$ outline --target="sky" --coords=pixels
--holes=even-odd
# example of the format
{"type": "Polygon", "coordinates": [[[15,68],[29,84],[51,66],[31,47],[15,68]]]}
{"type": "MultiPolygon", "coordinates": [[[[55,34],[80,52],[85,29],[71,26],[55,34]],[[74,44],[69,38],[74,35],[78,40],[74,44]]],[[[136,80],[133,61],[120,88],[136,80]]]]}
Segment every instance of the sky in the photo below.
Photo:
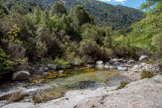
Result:
{"type": "Polygon", "coordinates": [[[122,5],[134,8],[139,9],[140,5],[147,0],[99,0],[97,1],[102,1],[110,4],[117,5],[122,5]]]}

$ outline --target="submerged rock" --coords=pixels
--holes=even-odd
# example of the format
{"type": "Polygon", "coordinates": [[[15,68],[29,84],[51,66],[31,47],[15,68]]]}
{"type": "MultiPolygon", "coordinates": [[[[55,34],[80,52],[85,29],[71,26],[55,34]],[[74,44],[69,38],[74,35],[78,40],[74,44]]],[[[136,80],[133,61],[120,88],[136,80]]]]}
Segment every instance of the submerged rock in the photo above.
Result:
{"type": "Polygon", "coordinates": [[[80,81],[79,83],[79,87],[80,89],[91,88],[95,86],[95,81],[80,81]]]}
{"type": "Polygon", "coordinates": [[[12,76],[12,80],[28,80],[30,76],[30,75],[29,71],[17,71],[19,72],[15,72],[12,76]]]}

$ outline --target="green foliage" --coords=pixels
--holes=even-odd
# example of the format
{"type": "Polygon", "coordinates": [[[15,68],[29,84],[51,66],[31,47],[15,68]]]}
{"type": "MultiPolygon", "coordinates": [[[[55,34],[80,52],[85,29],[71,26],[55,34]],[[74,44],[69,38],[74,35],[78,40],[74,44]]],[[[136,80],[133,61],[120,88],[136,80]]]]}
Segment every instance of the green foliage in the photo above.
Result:
{"type": "Polygon", "coordinates": [[[39,41],[37,41],[36,44],[36,53],[39,58],[44,57],[47,53],[48,47],[47,49],[47,44],[43,42],[39,41]]]}
{"type": "Polygon", "coordinates": [[[80,49],[80,54],[82,55],[86,55],[91,57],[95,59],[108,59],[113,53],[114,52],[110,49],[108,49],[102,46],[97,45],[96,41],[90,39],[86,39],[82,41],[81,40],[79,51],[80,49]]]}
{"type": "Polygon", "coordinates": [[[66,16],[67,12],[64,6],[64,3],[61,1],[57,1],[59,2],[55,2],[52,7],[51,14],[51,16],[54,16],[56,14],[58,16],[62,16],[64,13],[66,16]]]}
{"type": "Polygon", "coordinates": [[[2,18],[9,14],[7,8],[4,6],[2,1],[0,0],[0,18],[2,18]]]}
{"type": "Polygon", "coordinates": [[[41,20],[41,14],[42,14],[39,6],[37,6],[35,10],[35,14],[34,12],[35,16],[35,24],[39,24],[41,20]]]}
{"type": "Polygon", "coordinates": [[[156,75],[153,73],[154,72],[144,70],[141,74],[141,79],[147,78],[151,78],[156,75]]]}
{"type": "Polygon", "coordinates": [[[144,10],[145,9],[147,13],[152,14],[154,14],[162,12],[162,1],[160,0],[146,0],[146,2],[141,5],[141,9],[144,10]]]}
{"type": "Polygon", "coordinates": [[[2,48],[0,48],[0,77],[3,73],[1,72],[4,72],[12,70],[15,65],[15,62],[14,62],[10,60],[9,59],[10,56],[6,55],[2,48]]]}
{"type": "Polygon", "coordinates": [[[73,16],[72,16],[74,24],[76,27],[80,27],[84,24],[88,23],[92,23],[94,21],[91,21],[91,18],[88,13],[82,6],[78,5],[76,6],[75,7],[73,12],[73,16]]]}
{"type": "Polygon", "coordinates": [[[162,32],[160,33],[159,33],[153,37],[153,43],[151,43],[157,47],[156,53],[157,51],[158,56],[162,58],[162,32]]]}
{"type": "Polygon", "coordinates": [[[161,47],[160,43],[162,43],[162,40],[160,39],[162,32],[161,34],[162,22],[162,8],[161,10],[162,1],[152,0],[147,0],[147,2],[142,5],[142,9],[146,9],[146,18],[137,23],[132,26],[133,28],[133,30],[130,35],[131,39],[131,46],[143,49],[146,49],[152,51],[152,53],[156,52],[160,54],[161,52],[161,47]]]}
{"type": "MultiPolygon", "coordinates": [[[[100,59],[101,60],[105,59],[106,60],[115,55],[115,54],[121,57],[131,56],[135,52],[134,48],[133,43],[127,35],[127,27],[134,22],[141,19],[143,16],[143,14],[137,10],[128,8],[121,6],[114,6],[97,1],[91,0],[66,0],[65,5],[62,1],[54,0],[52,1],[59,1],[50,6],[51,1],[37,0],[34,2],[31,0],[3,0],[4,6],[0,5],[0,11],[2,8],[1,7],[5,7],[9,14],[4,18],[0,18],[0,47],[2,47],[6,55],[10,55],[9,60],[14,61],[19,60],[28,60],[28,58],[30,62],[36,62],[44,59],[50,57],[51,59],[55,59],[55,63],[60,67],[67,67],[71,64],[75,62],[82,64],[84,64],[86,59],[89,58],[96,60],[100,59]],[[94,22],[95,22],[99,25],[102,25],[102,27],[96,26],[94,22]],[[114,29],[121,29],[118,31],[114,31],[114,29]],[[131,41],[132,42],[132,46],[130,46],[131,41]],[[71,10],[68,8],[71,7],[71,10]],[[68,9],[66,12],[66,8],[68,9]],[[102,23],[105,22],[105,24],[102,23]]],[[[157,48],[157,52],[161,46],[159,41],[160,35],[157,35],[153,40],[152,44],[157,48]]],[[[158,24],[160,24],[160,20],[155,18],[153,18],[159,21],[158,24]]],[[[161,29],[157,29],[157,32],[161,29]]],[[[133,35],[130,36],[134,37],[133,35]]]]}
{"type": "Polygon", "coordinates": [[[122,89],[123,88],[130,83],[128,82],[122,82],[121,81],[120,86],[118,86],[116,90],[122,89]]]}
{"type": "Polygon", "coordinates": [[[8,38],[9,42],[18,42],[19,40],[15,37],[19,36],[17,34],[20,30],[17,26],[17,24],[14,24],[10,29],[9,33],[8,31],[8,35],[9,37],[8,38]]]}
{"type": "MultiPolygon", "coordinates": [[[[95,23],[99,26],[101,26],[105,24],[112,27],[114,29],[118,29],[116,30],[122,29],[126,31],[127,27],[128,27],[133,23],[140,20],[145,17],[144,16],[143,13],[138,10],[119,5],[116,6],[105,3],[100,1],[94,0],[66,0],[65,6],[70,12],[70,9],[75,7],[77,5],[81,5],[89,14],[94,16],[95,23]]],[[[60,0],[47,0],[45,1],[43,0],[36,1],[45,5],[53,4],[55,2],[60,0]]],[[[91,18],[93,19],[92,16],[91,18]]]]}
{"type": "Polygon", "coordinates": [[[122,35],[121,35],[117,37],[112,38],[114,39],[113,40],[112,44],[115,51],[115,54],[119,57],[133,57],[134,56],[136,52],[135,48],[130,46],[130,37],[126,37],[122,35]]]}
{"type": "Polygon", "coordinates": [[[2,78],[2,77],[5,73],[12,72],[15,67],[20,63],[23,61],[19,59],[20,60],[11,60],[9,54],[8,56],[0,46],[0,78],[2,78]]]}
{"type": "Polygon", "coordinates": [[[70,65],[69,61],[67,61],[63,58],[56,57],[54,61],[54,63],[55,63],[57,67],[62,68],[68,68],[70,65]]]}
{"type": "Polygon", "coordinates": [[[109,27],[108,27],[105,29],[106,35],[104,38],[104,46],[108,48],[112,48],[112,39],[114,34],[113,33],[112,29],[109,27]]]}

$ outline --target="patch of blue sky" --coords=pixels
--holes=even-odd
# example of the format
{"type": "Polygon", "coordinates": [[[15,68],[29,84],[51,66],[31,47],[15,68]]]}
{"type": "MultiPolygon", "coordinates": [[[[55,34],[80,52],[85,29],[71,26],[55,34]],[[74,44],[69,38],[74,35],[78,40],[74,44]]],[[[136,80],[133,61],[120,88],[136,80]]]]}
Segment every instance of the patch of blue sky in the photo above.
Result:
{"type": "Polygon", "coordinates": [[[97,1],[101,1],[114,5],[121,5],[133,8],[139,9],[140,6],[142,6],[140,5],[146,1],[147,0],[99,0],[97,1]]]}

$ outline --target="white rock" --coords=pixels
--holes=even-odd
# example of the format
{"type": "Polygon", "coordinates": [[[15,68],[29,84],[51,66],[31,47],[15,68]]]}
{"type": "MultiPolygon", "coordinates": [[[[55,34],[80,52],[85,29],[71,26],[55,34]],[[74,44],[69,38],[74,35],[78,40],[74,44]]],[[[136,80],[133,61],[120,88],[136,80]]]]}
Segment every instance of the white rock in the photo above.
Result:
{"type": "Polygon", "coordinates": [[[103,64],[103,61],[98,61],[97,60],[96,65],[100,65],[103,64]]]}
{"type": "Polygon", "coordinates": [[[106,69],[110,69],[110,65],[105,64],[104,67],[106,69]]]}
{"type": "Polygon", "coordinates": [[[46,67],[45,66],[44,71],[48,71],[48,67],[46,67]]]}
{"type": "Polygon", "coordinates": [[[64,72],[65,71],[61,70],[60,69],[59,74],[63,74],[64,72]]]}
{"type": "Polygon", "coordinates": [[[119,59],[115,58],[110,60],[112,62],[123,62],[123,59],[119,59]]]}
{"type": "Polygon", "coordinates": [[[139,59],[139,61],[142,61],[148,59],[148,56],[144,55],[142,55],[139,59]]]}
{"type": "Polygon", "coordinates": [[[101,65],[96,65],[96,68],[99,69],[104,69],[104,64],[99,64],[101,65]]]}
{"type": "Polygon", "coordinates": [[[92,68],[92,65],[87,64],[86,67],[88,68],[92,68]]]}
{"type": "Polygon", "coordinates": [[[133,68],[137,69],[139,66],[140,65],[134,65],[133,68]]]}
{"type": "Polygon", "coordinates": [[[129,69],[127,67],[123,67],[119,66],[116,68],[120,71],[127,71],[129,69]]]}
{"type": "Polygon", "coordinates": [[[115,69],[117,68],[113,66],[109,66],[110,69],[115,69]]]}
{"type": "Polygon", "coordinates": [[[136,62],[134,60],[130,60],[129,59],[128,64],[134,64],[136,62]]]}
{"type": "Polygon", "coordinates": [[[53,64],[49,64],[47,65],[50,70],[55,70],[56,68],[57,67],[53,64]]]}

